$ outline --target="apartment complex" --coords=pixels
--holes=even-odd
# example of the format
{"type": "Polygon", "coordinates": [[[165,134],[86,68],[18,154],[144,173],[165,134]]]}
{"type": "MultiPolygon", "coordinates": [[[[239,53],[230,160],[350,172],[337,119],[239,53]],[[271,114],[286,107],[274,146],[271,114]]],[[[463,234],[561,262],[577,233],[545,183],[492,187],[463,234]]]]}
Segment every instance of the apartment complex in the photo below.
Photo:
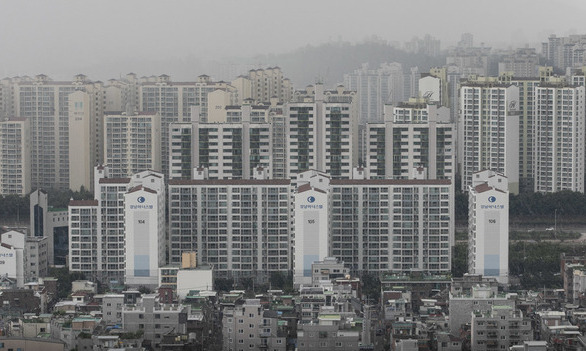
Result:
{"type": "Polygon", "coordinates": [[[252,99],[253,101],[266,103],[275,98],[282,103],[289,101],[293,93],[293,87],[291,82],[288,78],[284,78],[283,73],[279,67],[269,67],[265,69],[254,69],[249,71],[247,76],[240,76],[230,83],[237,88],[239,92],[239,104],[242,104],[245,99],[252,99]]]}
{"type": "Polygon", "coordinates": [[[366,141],[365,163],[369,173],[369,179],[405,179],[410,178],[414,168],[421,167],[425,169],[426,177],[430,179],[454,179],[456,172],[456,128],[454,123],[450,123],[450,113],[448,108],[428,104],[422,99],[410,99],[409,102],[399,104],[395,106],[385,105],[385,123],[369,123],[366,127],[366,141]]]}
{"type": "MultiPolygon", "coordinates": [[[[70,131],[69,95],[77,91],[83,91],[89,95],[94,107],[88,117],[95,123],[103,114],[103,95],[102,83],[89,81],[85,75],[75,75],[73,81],[52,81],[47,75],[38,75],[33,78],[26,77],[13,79],[6,83],[6,88],[12,90],[12,101],[5,106],[10,115],[28,119],[30,124],[31,142],[31,187],[51,188],[69,189],[70,175],[70,149],[69,145],[70,131]]],[[[89,148],[98,153],[100,151],[94,146],[99,144],[100,133],[96,133],[96,139],[91,138],[83,142],[83,147],[94,142],[97,143],[89,148]]]]}
{"type": "Polygon", "coordinates": [[[489,312],[473,312],[471,326],[471,345],[474,350],[484,350],[507,349],[515,345],[523,345],[524,341],[529,341],[533,340],[533,333],[531,325],[531,318],[523,316],[522,312],[510,306],[505,306],[493,305],[489,312]]]}
{"type": "Polygon", "coordinates": [[[228,351],[239,351],[255,349],[265,349],[275,351],[284,351],[287,347],[287,334],[278,328],[279,317],[276,311],[266,310],[261,304],[260,299],[247,299],[232,306],[226,306],[223,312],[222,328],[223,342],[223,350],[228,351]]]}
{"type": "Polygon", "coordinates": [[[24,118],[8,118],[0,121],[0,195],[7,195],[11,194],[26,195],[31,192],[31,187],[30,130],[30,124],[28,120],[24,118]]]}
{"type": "Polygon", "coordinates": [[[460,90],[459,161],[461,165],[462,188],[465,192],[472,183],[472,175],[477,172],[489,169],[502,173],[509,179],[509,188],[512,193],[518,193],[519,187],[519,105],[519,88],[513,85],[501,84],[494,78],[477,78],[463,83],[460,90]]]}
{"type": "Polygon", "coordinates": [[[487,170],[473,174],[472,184],[469,188],[469,216],[468,273],[473,274],[480,274],[486,277],[495,277],[499,283],[508,284],[509,260],[509,200],[508,179],[501,173],[487,170]]]}
{"type": "Polygon", "coordinates": [[[368,122],[373,123],[381,122],[383,119],[383,105],[398,103],[409,97],[404,93],[405,79],[402,65],[398,63],[385,63],[376,69],[369,69],[368,64],[363,64],[362,68],[348,74],[344,74],[344,85],[348,90],[357,92],[356,103],[360,118],[360,123],[363,124],[368,122]]]}
{"type": "Polygon", "coordinates": [[[162,174],[152,171],[146,171],[135,174],[130,178],[109,178],[109,167],[99,166],[95,168],[95,200],[71,201],[69,205],[69,271],[84,272],[89,278],[99,280],[103,283],[122,283],[148,285],[152,281],[155,286],[158,279],[158,267],[164,263],[160,249],[165,246],[164,237],[164,208],[165,189],[162,174]],[[140,230],[148,225],[148,231],[140,230]]]}
{"type": "Polygon", "coordinates": [[[161,118],[157,113],[151,112],[142,112],[129,115],[125,113],[117,114],[105,114],[103,121],[103,125],[105,138],[104,147],[104,161],[109,167],[110,176],[113,178],[119,178],[128,177],[133,174],[147,170],[162,171],[161,144],[161,118]]]}
{"type": "Polygon", "coordinates": [[[169,192],[170,264],[180,264],[182,252],[197,251],[198,265],[205,264],[213,266],[218,277],[246,277],[268,275],[272,272],[286,272],[291,269],[290,180],[269,180],[261,170],[253,179],[246,180],[242,179],[221,180],[217,179],[169,180],[169,192]]]}
{"type": "Polygon", "coordinates": [[[454,240],[454,211],[453,204],[454,190],[451,180],[418,180],[366,179],[357,176],[352,179],[330,179],[324,174],[305,172],[299,176],[299,185],[295,194],[294,267],[294,281],[296,285],[311,283],[311,261],[321,261],[330,256],[340,260],[355,273],[366,272],[383,272],[408,273],[415,269],[432,274],[441,274],[451,271],[451,252],[454,240]]]}
{"type": "Polygon", "coordinates": [[[585,121],[586,117],[585,106],[585,86],[570,86],[562,79],[551,79],[536,87],[535,94],[533,135],[534,133],[534,150],[533,157],[535,170],[534,177],[534,191],[546,193],[567,190],[584,192],[585,150],[585,121]]]}
{"type": "Polygon", "coordinates": [[[321,83],[314,86],[310,86],[304,91],[296,91],[292,101],[284,106],[284,113],[289,131],[287,138],[288,152],[288,178],[292,179],[299,173],[312,169],[327,173],[333,178],[349,178],[352,173],[352,167],[357,165],[358,157],[357,141],[358,137],[358,127],[354,99],[355,93],[347,91],[340,85],[336,91],[325,91],[321,83]]]}

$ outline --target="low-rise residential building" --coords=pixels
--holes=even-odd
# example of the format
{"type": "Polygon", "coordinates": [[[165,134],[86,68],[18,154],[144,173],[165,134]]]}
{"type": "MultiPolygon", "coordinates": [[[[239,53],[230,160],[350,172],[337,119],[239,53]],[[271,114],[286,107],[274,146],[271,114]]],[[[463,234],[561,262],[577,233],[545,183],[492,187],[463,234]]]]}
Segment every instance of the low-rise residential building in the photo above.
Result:
{"type": "Polygon", "coordinates": [[[303,323],[298,324],[297,339],[298,351],[319,349],[328,350],[342,350],[346,351],[359,349],[360,335],[362,328],[362,324],[352,318],[333,313],[335,314],[321,314],[317,322],[303,323]]]}
{"type": "Polygon", "coordinates": [[[473,287],[470,294],[460,293],[454,294],[450,293],[449,316],[449,325],[451,333],[458,334],[463,325],[471,323],[472,312],[478,312],[487,313],[491,311],[493,306],[508,306],[515,309],[515,295],[510,295],[500,294],[492,288],[487,286],[478,285],[473,287]]]}
{"type": "Polygon", "coordinates": [[[223,324],[223,350],[228,351],[242,351],[246,349],[264,349],[280,351],[286,349],[286,335],[283,331],[279,329],[279,323],[278,314],[274,311],[264,309],[259,299],[248,299],[231,307],[224,308],[222,326],[223,324]]]}
{"type": "Polygon", "coordinates": [[[529,341],[533,340],[533,334],[531,328],[531,319],[523,316],[522,312],[515,310],[515,306],[505,306],[493,305],[489,312],[476,311],[472,312],[471,333],[471,346],[473,350],[483,350],[504,349],[508,349],[514,345],[518,345],[525,341],[529,341]]]}
{"type": "Polygon", "coordinates": [[[157,348],[161,342],[164,334],[171,332],[178,334],[186,334],[186,328],[188,311],[188,307],[181,304],[161,304],[156,294],[147,294],[138,299],[135,304],[128,304],[123,307],[122,312],[122,326],[125,331],[130,332],[142,332],[145,341],[149,341],[153,347],[157,348]]]}

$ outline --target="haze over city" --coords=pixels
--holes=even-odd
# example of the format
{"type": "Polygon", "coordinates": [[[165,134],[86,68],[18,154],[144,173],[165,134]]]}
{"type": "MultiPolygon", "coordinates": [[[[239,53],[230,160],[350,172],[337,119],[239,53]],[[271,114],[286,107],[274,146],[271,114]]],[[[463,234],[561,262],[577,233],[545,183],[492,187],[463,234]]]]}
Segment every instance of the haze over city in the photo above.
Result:
{"type": "Polygon", "coordinates": [[[202,0],[0,1],[0,350],[55,351],[75,350],[180,351],[194,350],[347,351],[586,351],[586,3],[582,1],[473,0],[353,1],[202,0]]]}
{"type": "Polygon", "coordinates": [[[441,40],[443,49],[455,44],[464,32],[473,33],[476,44],[497,47],[536,47],[551,34],[565,35],[586,32],[586,23],[583,19],[586,3],[580,0],[564,1],[547,0],[538,2],[527,0],[468,1],[464,0],[429,1],[424,0],[406,1],[286,1],[255,0],[199,1],[180,0],[176,1],[49,1],[36,0],[32,1],[5,1],[0,4],[0,76],[48,74],[55,79],[68,79],[75,74],[82,72],[94,79],[107,80],[141,68],[140,75],[170,74],[178,79],[189,79],[204,72],[208,60],[278,65],[278,62],[259,62],[251,58],[259,55],[284,53],[306,46],[340,41],[359,42],[374,36],[389,42],[401,42],[429,34],[441,40]],[[176,67],[194,67],[190,78],[186,70],[176,67]]]}

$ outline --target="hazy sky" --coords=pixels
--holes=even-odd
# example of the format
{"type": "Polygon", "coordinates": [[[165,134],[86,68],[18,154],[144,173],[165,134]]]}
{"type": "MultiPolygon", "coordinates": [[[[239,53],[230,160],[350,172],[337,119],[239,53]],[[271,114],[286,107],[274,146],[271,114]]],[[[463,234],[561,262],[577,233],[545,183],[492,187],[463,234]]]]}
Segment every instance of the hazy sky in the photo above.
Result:
{"type": "MultiPolygon", "coordinates": [[[[529,43],[533,45],[545,40],[550,33],[561,35],[586,33],[586,0],[364,0],[287,0],[159,0],[106,0],[94,1],[34,0],[18,1],[0,0],[0,76],[10,76],[28,74],[66,72],[71,76],[83,68],[119,62],[162,61],[172,59],[206,59],[230,56],[246,57],[259,54],[287,52],[302,46],[340,40],[355,42],[374,35],[388,41],[404,41],[428,33],[442,40],[442,47],[457,42],[463,32],[472,32],[476,43],[484,42],[488,45],[529,43]]],[[[112,77],[90,77],[104,80],[112,77]]]]}

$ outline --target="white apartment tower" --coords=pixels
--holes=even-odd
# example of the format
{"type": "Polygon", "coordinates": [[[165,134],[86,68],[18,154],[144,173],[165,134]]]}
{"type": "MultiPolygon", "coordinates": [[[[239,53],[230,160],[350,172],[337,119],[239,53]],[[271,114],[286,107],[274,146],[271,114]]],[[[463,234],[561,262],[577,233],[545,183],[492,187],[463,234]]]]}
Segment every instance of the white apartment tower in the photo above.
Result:
{"type": "MultiPolygon", "coordinates": [[[[70,175],[69,147],[70,143],[70,134],[69,95],[77,91],[84,91],[90,95],[95,108],[91,114],[92,118],[99,119],[103,112],[104,101],[102,83],[89,81],[85,75],[75,75],[73,81],[63,82],[53,81],[45,75],[38,75],[34,78],[16,79],[10,83],[13,87],[15,112],[19,117],[26,118],[30,121],[31,137],[31,187],[36,188],[49,188],[69,189],[70,175]]],[[[84,142],[89,144],[93,139],[89,139],[84,142]]],[[[97,137],[101,135],[98,130],[97,137]]]]}
{"type": "Polygon", "coordinates": [[[99,94],[88,87],[85,92],[80,90],[74,92],[69,95],[69,104],[68,108],[69,118],[69,188],[77,192],[82,186],[87,190],[93,190],[93,168],[99,162],[103,161],[104,153],[103,146],[103,123],[102,125],[103,112],[99,106],[103,106],[103,100],[98,98],[103,94],[99,94]]]}
{"type": "Polygon", "coordinates": [[[452,248],[454,244],[454,185],[450,179],[434,180],[421,179],[405,180],[383,179],[343,179],[330,181],[330,224],[331,256],[339,259],[354,271],[383,273],[391,271],[395,273],[406,274],[413,271],[420,271],[426,274],[445,274],[451,271],[452,248]]]}
{"type": "Polygon", "coordinates": [[[127,177],[133,174],[147,170],[161,171],[162,167],[161,146],[161,118],[157,113],[149,112],[141,112],[130,115],[126,115],[126,113],[111,115],[105,115],[103,120],[105,137],[104,149],[105,163],[108,164],[110,171],[110,176],[114,178],[127,177]]]}
{"type": "Polygon", "coordinates": [[[285,179],[287,175],[287,137],[285,119],[283,115],[283,105],[276,103],[270,106],[249,104],[250,100],[243,105],[235,106],[225,106],[222,110],[223,117],[215,123],[203,123],[198,119],[199,113],[198,107],[193,107],[192,123],[174,123],[170,125],[170,145],[169,170],[171,179],[191,179],[193,169],[199,167],[207,168],[210,179],[252,179],[254,170],[258,167],[263,167],[272,179],[285,179]]]}
{"type": "Polygon", "coordinates": [[[383,121],[383,105],[388,104],[398,103],[406,99],[405,92],[404,73],[401,64],[397,63],[385,63],[376,69],[369,69],[368,64],[363,64],[361,69],[356,70],[352,73],[344,75],[344,85],[348,90],[357,92],[356,106],[359,112],[360,120],[361,124],[369,122],[374,123],[383,121]]]}
{"type": "Polygon", "coordinates": [[[345,91],[341,85],[334,91],[324,91],[322,83],[315,86],[310,86],[304,91],[298,91],[291,102],[285,105],[285,116],[289,131],[287,139],[289,156],[288,178],[294,178],[297,174],[309,170],[315,170],[327,173],[333,178],[350,178],[352,173],[352,167],[357,165],[357,148],[358,130],[357,117],[354,102],[354,92],[345,91]]]}
{"type": "Polygon", "coordinates": [[[236,104],[238,93],[236,88],[225,82],[213,82],[209,76],[205,75],[200,75],[195,82],[173,82],[168,75],[161,75],[153,78],[142,79],[138,85],[139,107],[140,111],[157,112],[161,117],[161,148],[163,173],[168,177],[169,153],[169,125],[172,123],[190,122],[192,106],[199,106],[202,121],[207,121],[209,106],[208,99],[208,95],[219,89],[229,92],[230,98],[233,104],[236,104]]]}
{"type": "Polygon", "coordinates": [[[585,150],[585,86],[570,86],[562,80],[549,79],[550,81],[539,85],[535,90],[534,121],[533,129],[534,139],[533,163],[535,168],[534,179],[534,191],[546,193],[567,190],[584,192],[585,150]]]}
{"type": "Polygon", "coordinates": [[[196,173],[196,180],[169,180],[169,192],[170,264],[180,265],[183,252],[197,252],[198,265],[204,264],[213,266],[218,277],[268,277],[271,272],[287,272],[291,270],[291,240],[290,227],[291,187],[289,180],[278,180],[268,179],[266,172],[258,168],[253,179],[205,179],[204,171],[196,173]]]}
{"type": "Polygon", "coordinates": [[[508,284],[509,260],[509,199],[508,180],[503,174],[489,170],[485,170],[472,175],[472,183],[469,188],[469,234],[468,257],[468,274],[480,274],[486,277],[493,277],[503,284],[508,284]]]}
{"type": "Polygon", "coordinates": [[[463,190],[467,191],[472,182],[472,174],[485,169],[490,169],[505,174],[509,181],[509,190],[513,193],[518,193],[519,183],[519,87],[500,83],[494,78],[480,78],[463,83],[460,89],[460,131],[461,135],[459,149],[463,190]]]}
{"type": "Polygon", "coordinates": [[[366,155],[365,160],[370,179],[410,179],[413,169],[421,167],[426,170],[426,179],[451,179],[455,176],[456,164],[455,154],[456,144],[456,131],[455,124],[450,122],[450,112],[448,108],[429,104],[423,99],[410,99],[409,102],[401,103],[395,106],[385,105],[385,123],[367,123],[366,128],[366,155]]]}
{"type": "Polygon", "coordinates": [[[307,171],[298,175],[297,180],[298,187],[294,195],[294,262],[294,286],[312,285],[312,266],[314,262],[322,261],[329,256],[330,249],[329,230],[329,193],[330,177],[326,174],[315,171],[307,171]]]}
{"type": "MultiPolygon", "coordinates": [[[[135,230],[134,221],[138,222],[142,208],[131,208],[131,205],[142,205],[138,200],[138,189],[148,189],[157,193],[157,198],[165,197],[162,174],[154,171],[146,171],[135,174],[128,178],[109,178],[109,171],[107,166],[96,166],[94,176],[96,200],[72,201],[69,207],[69,250],[70,254],[69,265],[70,270],[83,272],[87,274],[89,278],[96,279],[107,284],[123,284],[127,275],[126,268],[126,262],[135,266],[135,259],[132,264],[128,257],[136,252],[134,246],[127,252],[127,245],[136,244],[136,235],[146,235],[135,230]],[[135,190],[130,194],[135,194],[136,198],[128,194],[130,190],[135,190]]],[[[162,226],[159,219],[164,214],[164,209],[159,202],[157,206],[153,205],[153,212],[157,212],[157,216],[148,216],[149,230],[159,232],[162,226]]],[[[149,240],[147,252],[150,257],[158,257],[152,261],[159,263],[160,245],[152,245],[149,240]]],[[[157,268],[152,273],[149,258],[149,278],[151,274],[157,277],[157,268]]],[[[133,277],[132,272],[128,276],[131,282],[133,277]]],[[[149,231],[148,239],[154,235],[149,231]]],[[[151,211],[150,207],[144,211],[151,211]]],[[[139,257],[138,262],[143,262],[139,257]]],[[[160,234],[156,234],[158,240],[160,234]]],[[[143,255],[143,250],[139,255],[143,255]]]]}
{"type": "Polygon", "coordinates": [[[140,180],[137,185],[124,194],[125,234],[125,284],[132,286],[149,286],[154,288],[158,286],[158,268],[164,265],[166,260],[165,198],[165,188],[164,181],[160,174],[145,172],[132,177],[140,180]]]}
{"type": "MultiPolygon", "coordinates": [[[[200,123],[199,118],[194,117],[192,123],[194,132],[192,142],[193,148],[192,165],[207,168],[210,179],[252,179],[254,170],[258,167],[263,167],[270,175],[272,152],[272,126],[268,121],[268,106],[253,106],[249,104],[239,106],[226,106],[226,119],[220,123],[200,123]]],[[[177,166],[175,161],[172,165],[173,169],[177,166]]]]}
{"type": "Polygon", "coordinates": [[[364,174],[353,179],[329,179],[327,175],[316,172],[305,172],[298,177],[299,186],[295,195],[294,262],[294,285],[309,284],[311,280],[311,263],[321,260],[325,257],[334,257],[343,262],[354,273],[368,272],[375,273],[391,272],[403,274],[419,270],[425,274],[445,274],[451,270],[451,257],[454,240],[454,186],[450,179],[438,180],[415,179],[411,180],[377,179],[364,179],[364,174]]]}
{"type": "Polygon", "coordinates": [[[250,96],[254,101],[268,103],[272,98],[276,98],[281,102],[286,102],[291,99],[293,92],[293,88],[290,80],[284,77],[280,67],[269,67],[265,69],[250,70],[247,78],[250,80],[250,96]]]}
{"type": "Polygon", "coordinates": [[[31,192],[31,182],[30,135],[29,120],[25,118],[8,118],[0,121],[0,195],[7,195],[11,194],[26,195],[31,192]]]}

